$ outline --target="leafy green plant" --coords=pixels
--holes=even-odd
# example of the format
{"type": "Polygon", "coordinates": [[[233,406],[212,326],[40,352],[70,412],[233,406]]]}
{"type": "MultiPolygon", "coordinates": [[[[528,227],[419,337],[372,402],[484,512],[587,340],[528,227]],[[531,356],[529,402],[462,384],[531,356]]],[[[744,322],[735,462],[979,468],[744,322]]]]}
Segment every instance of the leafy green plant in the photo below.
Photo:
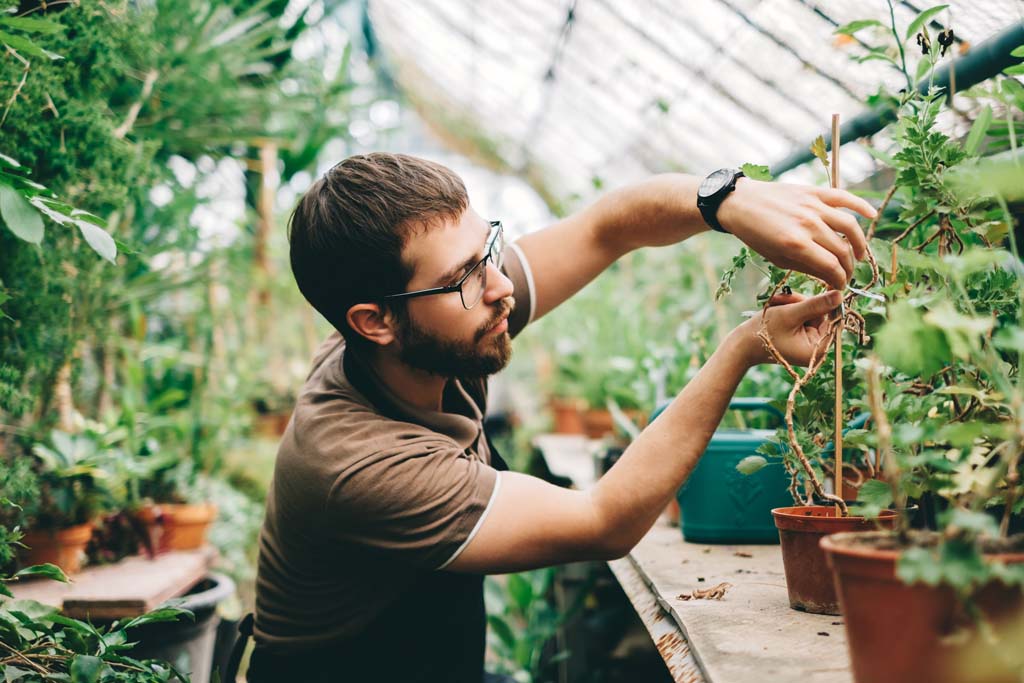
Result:
{"type": "MultiPolygon", "coordinates": [[[[176,607],[171,603],[140,616],[115,622],[107,627],[97,628],[90,623],[62,616],[57,608],[26,599],[14,599],[8,584],[30,577],[40,577],[65,582],[69,580],[58,567],[48,564],[26,567],[12,576],[0,572],[0,672],[4,673],[6,682],[41,683],[45,681],[69,681],[75,683],[159,683],[175,680],[188,683],[188,678],[174,669],[170,664],[156,660],[140,660],[130,657],[135,643],[130,640],[132,630],[147,624],[176,621],[182,618],[194,618],[191,612],[176,607]]],[[[19,531],[0,524],[0,568],[5,557],[10,557],[21,535],[19,531]]],[[[0,511],[6,514],[11,502],[0,498],[0,511]]]]}
{"type": "Polygon", "coordinates": [[[50,444],[38,443],[32,448],[39,464],[40,497],[36,499],[21,502],[32,528],[59,529],[92,521],[99,511],[110,505],[109,490],[106,485],[108,474],[103,467],[105,455],[100,444],[89,435],[71,435],[55,430],[50,434],[50,444]]]}
{"type": "Polygon", "coordinates": [[[557,571],[554,567],[513,574],[498,578],[488,578],[485,584],[488,607],[488,630],[489,646],[498,659],[499,673],[513,674],[516,680],[525,683],[541,680],[543,669],[568,656],[568,652],[556,654],[545,659],[545,647],[554,637],[559,626],[574,615],[581,605],[576,605],[561,613],[550,603],[550,592],[557,571]]]}
{"type": "MultiPolygon", "coordinates": [[[[1024,290],[1010,201],[1018,200],[1024,179],[1015,148],[1008,163],[978,159],[981,142],[992,119],[991,102],[982,104],[970,135],[958,142],[939,129],[940,115],[947,105],[947,94],[933,87],[922,93],[910,88],[889,98],[898,105],[891,148],[876,156],[891,167],[893,183],[867,233],[874,258],[857,269],[854,286],[882,297],[882,301],[849,290],[834,329],[842,336],[844,424],[865,411],[872,417],[865,427],[848,433],[844,446],[863,452],[879,481],[868,481],[858,495],[858,512],[871,516],[892,505],[903,511],[913,502],[932,501],[937,507],[938,537],[911,535],[903,514],[896,533],[904,549],[898,572],[905,581],[948,584],[964,594],[994,578],[1024,584],[1024,568],[984,563],[981,553],[1000,537],[1006,537],[1021,514],[1024,393],[1020,384],[1020,362],[1024,352],[1024,290]]],[[[822,494],[821,481],[835,422],[835,370],[830,346],[808,374],[792,373],[798,384],[786,405],[790,426],[778,434],[777,442],[786,444],[786,463],[793,476],[794,499],[810,504],[812,493],[822,494]]],[[[868,48],[868,57],[888,59],[905,73],[907,82],[929,78],[945,51],[939,41],[932,42],[921,19],[936,15],[935,8],[926,11],[905,31],[888,27],[898,44],[868,48]],[[907,69],[906,44],[920,34],[921,61],[913,79],[907,69]]],[[[980,98],[998,93],[1012,141],[1021,110],[1006,77],[975,91],[980,98]]],[[[773,269],[768,295],[788,283],[794,290],[813,291],[819,284],[773,269]]],[[[840,29],[860,30],[877,22],[840,29]]]]}

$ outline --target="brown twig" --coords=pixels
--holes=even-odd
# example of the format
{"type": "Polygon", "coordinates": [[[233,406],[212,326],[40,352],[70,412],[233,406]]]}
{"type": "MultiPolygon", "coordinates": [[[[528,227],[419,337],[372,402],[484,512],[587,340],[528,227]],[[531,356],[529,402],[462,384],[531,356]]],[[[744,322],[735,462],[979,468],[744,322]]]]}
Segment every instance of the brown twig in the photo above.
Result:
{"type": "Polygon", "coordinates": [[[921,225],[927,220],[933,216],[937,211],[932,210],[913,223],[899,235],[891,241],[893,244],[897,244],[907,237],[912,231],[921,225]]]}
{"type": "Polygon", "coordinates": [[[898,188],[898,185],[894,184],[890,189],[878,209],[875,217],[869,225],[866,234],[867,239],[869,240],[873,238],[879,222],[881,219],[883,214],[898,188]]]}

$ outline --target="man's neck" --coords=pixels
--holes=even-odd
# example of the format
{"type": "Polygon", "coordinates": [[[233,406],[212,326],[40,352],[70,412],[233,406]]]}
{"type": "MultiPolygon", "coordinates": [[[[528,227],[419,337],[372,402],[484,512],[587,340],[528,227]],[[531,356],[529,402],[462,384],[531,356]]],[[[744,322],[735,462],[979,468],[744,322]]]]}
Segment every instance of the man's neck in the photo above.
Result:
{"type": "Polygon", "coordinates": [[[447,378],[413,368],[403,363],[397,358],[388,354],[378,352],[373,354],[369,361],[373,369],[392,393],[413,405],[424,410],[441,411],[444,387],[447,383],[447,378]]]}

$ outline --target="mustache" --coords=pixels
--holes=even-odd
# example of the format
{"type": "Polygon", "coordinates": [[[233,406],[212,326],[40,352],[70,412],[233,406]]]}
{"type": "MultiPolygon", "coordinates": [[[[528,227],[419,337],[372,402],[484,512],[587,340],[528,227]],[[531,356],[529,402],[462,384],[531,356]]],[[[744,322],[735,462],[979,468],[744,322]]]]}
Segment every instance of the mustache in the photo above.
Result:
{"type": "Polygon", "coordinates": [[[509,296],[499,302],[497,311],[493,317],[479,329],[476,336],[477,340],[482,339],[484,335],[504,318],[510,314],[515,304],[515,299],[511,296],[509,296]]]}

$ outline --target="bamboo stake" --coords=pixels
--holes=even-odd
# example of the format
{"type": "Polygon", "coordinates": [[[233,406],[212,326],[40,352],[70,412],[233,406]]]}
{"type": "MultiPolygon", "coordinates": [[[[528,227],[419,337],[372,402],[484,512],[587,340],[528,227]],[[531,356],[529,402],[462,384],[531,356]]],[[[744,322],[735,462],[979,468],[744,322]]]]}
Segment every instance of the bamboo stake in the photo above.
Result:
{"type": "MultiPolygon", "coordinates": [[[[834,477],[835,495],[843,501],[843,436],[842,432],[843,414],[842,379],[842,348],[843,310],[842,305],[837,314],[839,321],[835,337],[834,345],[835,387],[835,419],[834,452],[835,456],[834,477]]],[[[836,112],[832,117],[831,184],[834,189],[839,187],[840,170],[839,165],[840,131],[840,115],[836,112]]],[[[835,508],[837,517],[842,516],[842,511],[838,503],[835,508]]]]}

